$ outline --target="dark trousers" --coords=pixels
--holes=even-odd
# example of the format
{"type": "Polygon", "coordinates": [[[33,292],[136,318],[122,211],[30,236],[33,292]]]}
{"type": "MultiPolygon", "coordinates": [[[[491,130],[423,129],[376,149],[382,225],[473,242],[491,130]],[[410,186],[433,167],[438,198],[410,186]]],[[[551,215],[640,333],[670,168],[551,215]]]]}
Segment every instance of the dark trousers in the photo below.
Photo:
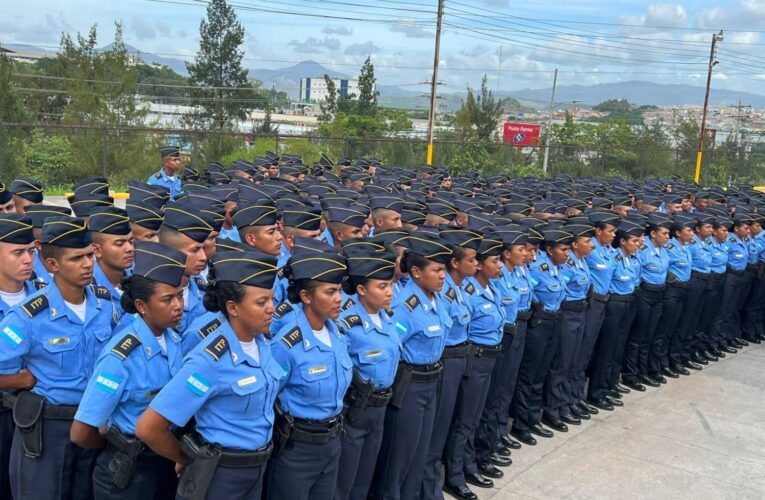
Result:
{"type": "Polygon", "coordinates": [[[574,374],[577,351],[581,346],[586,324],[586,310],[578,311],[563,310],[559,335],[558,348],[545,384],[543,400],[544,413],[549,417],[555,419],[570,412],[570,403],[571,385],[574,374]]]}
{"type": "Polygon", "coordinates": [[[491,454],[496,450],[500,436],[507,433],[508,412],[516,386],[518,373],[523,354],[525,342],[527,321],[516,322],[516,333],[511,337],[503,336],[503,345],[508,344],[502,354],[497,359],[493,370],[487,398],[475,435],[476,462],[481,463],[489,463],[491,454]]]}
{"type": "Polygon", "coordinates": [[[11,410],[5,409],[0,409],[0,498],[11,498],[11,493],[9,473],[10,456],[14,433],[14,425],[11,410]]]}
{"type": "MultiPolygon", "coordinates": [[[[263,491],[264,480],[266,473],[266,465],[260,466],[248,467],[218,467],[215,472],[211,481],[206,497],[209,500],[225,499],[226,500],[261,500],[263,491]]],[[[179,494],[175,500],[185,500],[179,494]]],[[[159,496],[156,500],[160,500],[159,496]]]]}
{"type": "Polygon", "coordinates": [[[684,313],[681,317],[678,327],[682,333],[683,337],[681,348],[682,352],[683,362],[688,361],[690,356],[707,347],[702,347],[703,341],[703,336],[700,332],[699,326],[703,315],[702,307],[705,295],[709,293],[710,283],[710,279],[704,280],[698,277],[692,277],[690,283],[690,288],[687,293],[684,309],[684,313]]]}
{"type": "Polygon", "coordinates": [[[722,300],[719,314],[714,324],[714,335],[719,339],[720,345],[728,345],[729,342],[739,336],[740,319],[739,312],[739,295],[746,279],[743,277],[728,271],[722,294],[722,300]]]}
{"type": "Polygon", "coordinates": [[[344,432],[340,439],[342,448],[336,489],[334,499],[339,500],[361,500],[366,499],[372,480],[382,439],[386,407],[372,407],[368,406],[356,421],[350,422],[346,419],[344,423],[344,432]]]}
{"type": "Polygon", "coordinates": [[[765,308],[765,278],[754,276],[748,296],[745,301],[742,313],[742,319],[741,323],[742,335],[745,339],[752,339],[765,333],[765,326],[763,323],[763,311],[765,308]]]}
{"type": "Polygon", "coordinates": [[[478,472],[475,454],[474,437],[485,403],[496,358],[473,356],[472,367],[462,380],[455,408],[453,421],[445,451],[445,483],[456,486],[465,484],[465,474],[474,474],[478,472]]]}
{"type": "Polygon", "coordinates": [[[98,456],[93,474],[93,491],[95,500],[161,500],[175,497],[177,485],[177,480],[174,468],[174,463],[153,453],[143,453],[137,459],[135,472],[131,481],[127,488],[121,490],[115,486],[112,480],[112,474],[109,469],[109,463],[113,456],[111,449],[107,449],[98,456]]]}
{"type": "Polygon", "coordinates": [[[573,405],[585,399],[586,372],[589,365],[605,318],[606,302],[593,300],[586,313],[585,322],[585,327],[581,342],[575,356],[574,368],[570,386],[569,405],[573,405]]]}
{"type": "Polygon", "coordinates": [[[682,307],[687,288],[676,286],[668,286],[664,293],[662,314],[656,331],[650,345],[650,349],[648,361],[648,373],[653,376],[657,376],[661,374],[662,369],[670,366],[668,354],[669,350],[669,343],[678,323],[679,318],[682,313],[682,307]]]}
{"type": "Polygon", "coordinates": [[[68,437],[72,421],[44,419],[41,423],[43,427],[43,455],[38,458],[32,458],[24,454],[19,430],[15,430],[11,452],[10,465],[11,489],[14,498],[19,500],[32,499],[49,499],[84,500],[93,498],[92,475],[99,450],[86,450],[72,443],[68,437]]]}
{"type": "Polygon", "coordinates": [[[664,291],[653,291],[641,289],[639,296],[635,300],[635,319],[629,332],[623,360],[622,375],[624,380],[635,382],[639,376],[646,375],[649,371],[649,356],[651,345],[663,311],[663,301],[664,291]]]}
{"type": "MultiPolygon", "coordinates": [[[[618,333],[616,355],[613,360],[609,372],[609,387],[613,390],[619,381],[622,370],[625,351],[629,333],[634,322],[637,312],[637,301],[633,299],[629,303],[629,305],[626,311],[622,326],[618,333]]],[[[636,292],[638,297],[641,292],[636,292]]]]}
{"type": "Polygon", "coordinates": [[[515,416],[513,424],[513,429],[518,432],[526,432],[533,426],[539,423],[541,416],[541,410],[542,396],[545,380],[557,348],[558,334],[560,327],[560,319],[542,318],[536,313],[529,322],[523,357],[519,372],[515,405],[515,416]]]}
{"type": "Polygon", "coordinates": [[[418,498],[421,491],[424,467],[435,418],[440,379],[423,382],[413,382],[409,384],[400,409],[389,406],[386,412],[383,440],[373,483],[374,499],[407,499],[418,498]]]}
{"type": "Polygon", "coordinates": [[[705,288],[706,282],[703,281],[698,287],[693,282],[684,290],[678,319],[674,332],[670,334],[669,342],[668,357],[664,359],[668,362],[668,366],[682,365],[690,360],[690,356],[694,353],[693,346],[692,336],[689,332],[689,327],[691,323],[695,324],[697,320],[689,320],[690,317],[698,317],[697,307],[700,296],[705,288]]]}
{"type": "Polygon", "coordinates": [[[441,463],[450,429],[452,425],[455,407],[461,383],[466,367],[466,356],[456,358],[446,358],[442,360],[444,365],[441,389],[428,451],[424,469],[422,487],[422,500],[444,499],[441,487],[441,463]]]}
{"type": "Polygon", "coordinates": [[[619,357],[620,343],[624,336],[620,332],[630,313],[632,299],[628,301],[611,300],[606,304],[604,321],[601,333],[598,337],[589,369],[590,373],[590,381],[588,387],[588,399],[595,400],[603,398],[611,388],[612,372],[621,361],[619,357]]]}
{"type": "Polygon", "coordinates": [[[707,290],[702,298],[700,309],[701,313],[701,317],[698,329],[699,342],[706,348],[715,348],[723,346],[722,338],[719,336],[719,332],[715,328],[715,324],[720,314],[722,302],[722,295],[726,282],[726,273],[721,273],[711,275],[707,290]]]}
{"type": "Polygon", "coordinates": [[[270,500],[326,500],[333,497],[335,491],[341,454],[341,439],[337,437],[323,444],[311,444],[290,439],[278,457],[272,457],[268,466],[268,480],[266,498],[270,500]]]}

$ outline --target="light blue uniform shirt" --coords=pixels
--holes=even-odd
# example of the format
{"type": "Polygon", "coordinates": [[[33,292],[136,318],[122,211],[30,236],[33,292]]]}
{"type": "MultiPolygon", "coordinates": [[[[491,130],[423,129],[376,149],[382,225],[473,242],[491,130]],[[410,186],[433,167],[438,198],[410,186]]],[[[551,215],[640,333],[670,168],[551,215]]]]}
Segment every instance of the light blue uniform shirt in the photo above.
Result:
{"type": "Polygon", "coordinates": [[[745,243],[747,247],[748,251],[748,262],[747,260],[748,265],[757,264],[760,250],[755,239],[756,238],[748,237],[745,243]]]}
{"type": "Polygon", "coordinates": [[[36,292],[11,310],[0,323],[0,363],[10,361],[20,361],[38,381],[31,391],[46,398],[48,405],[75,405],[79,403],[93,370],[95,359],[111,336],[114,323],[114,313],[110,297],[99,298],[90,286],[85,288],[86,315],[84,323],[65,303],[55,281],[46,288],[36,292]]]}
{"type": "Polygon", "coordinates": [[[454,346],[462,343],[466,341],[468,337],[467,328],[471,315],[470,305],[466,299],[464,292],[455,283],[451,275],[447,272],[443,288],[442,290],[448,313],[453,322],[447,333],[445,346],[454,346]]]}
{"type": "Polygon", "coordinates": [[[237,242],[241,242],[241,238],[237,227],[233,225],[231,229],[226,229],[225,227],[221,227],[218,238],[221,239],[228,239],[237,242]]]}
{"type": "Polygon", "coordinates": [[[575,301],[582,300],[587,298],[591,282],[590,272],[587,263],[582,259],[577,258],[572,251],[569,254],[569,258],[566,263],[562,265],[560,271],[564,281],[566,290],[565,301],[575,301]]]}
{"type": "Polygon", "coordinates": [[[609,290],[609,292],[621,295],[632,294],[639,283],[640,272],[639,261],[637,257],[627,257],[621,249],[617,249],[617,252],[614,258],[615,265],[609,290]]]}
{"type": "MultiPolygon", "coordinates": [[[[110,292],[113,305],[117,314],[118,319],[122,317],[124,313],[121,303],[121,291],[117,290],[106,276],[97,260],[94,266],[93,280],[94,284],[104,287],[110,292]]],[[[127,272],[122,274],[126,276],[127,272]]]]}
{"type": "Polygon", "coordinates": [[[544,311],[551,312],[557,312],[565,296],[565,286],[560,271],[557,266],[553,265],[546,253],[540,252],[535,261],[531,266],[530,272],[533,285],[533,300],[542,305],[544,311]]]}
{"type": "Polygon", "coordinates": [[[414,280],[410,280],[402,289],[401,293],[394,296],[392,304],[393,318],[397,332],[399,333],[402,346],[402,359],[408,363],[417,365],[432,364],[440,360],[445,346],[446,334],[452,326],[452,320],[449,316],[447,305],[437,292],[433,295],[434,303],[427,297],[414,280]]]}
{"type": "Polygon", "coordinates": [[[517,320],[517,316],[521,295],[517,278],[514,273],[508,270],[505,264],[503,264],[501,276],[493,281],[500,294],[502,307],[504,311],[506,323],[514,324],[517,320]]]}
{"type": "Polygon", "coordinates": [[[688,247],[691,255],[692,263],[692,270],[701,273],[709,273],[712,269],[712,247],[708,242],[703,240],[695,233],[688,247]]]}
{"type": "Polygon", "coordinates": [[[271,440],[274,418],[273,405],[285,374],[273,356],[271,343],[261,335],[254,337],[259,353],[259,362],[245,353],[236,335],[227,321],[215,333],[210,335],[187,356],[180,370],[159,393],[150,404],[151,408],[177,426],[182,427],[194,416],[196,421],[196,430],[206,441],[230,448],[253,451],[263,447],[271,440]]]}
{"type": "Polygon", "coordinates": [[[728,237],[726,244],[728,251],[728,266],[734,270],[739,271],[744,271],[748,263],[749,255],[749,251],[745,242],[735,234],[728,237]]]}
{"type": "Polygon", "coordinates": [[[400,339],[392,320],[385,311],[381,310],[378,313],[382,327],[378,327],[371,319],[362,304],[357,304],[342,314],[338,323],[344,329],[349,354],[354,366],[364,380],[372,383],[375,390],[388,389],[393,383],[400,358],[400,339]]]}
{"type": "Polygon", "coordinates": [[[194,319],[186,329],[182,331],[181,338],[181,350],[184,356],[189,354],[194,348],[206,338],[220,327],[225,319],[221,312],[208,312],[194,319]]]}
{"type": "Polygon", "coordinates": [[[720,274],[726,272],[728,260],[728,248],[726,242],[720,243],[713,237],[709,237],[707,241],[711,249],[711,258],[712,256],[711,266],[712,272],[720,274]]]}
{"type": "Polygon", "coordinates": [[[180,178],[177,174],[171,178],[165,172],[163,167],[158,172],[150,176],[147,180],[147,184],[152,185],[157,185],[170,189],[170,199],[173,200],[179,196],[182,192],[182,183],[180,178]]]}
{"type": "Polygon", "coordinates": [[[295,305],[296,313],[296,326],[286,325],[277,333],[272,343],[274,356],[287,374],[286,382],[279,394],[278,399],[284,411],[294,417],[313,420],[325,420],[335,417],[342,411],[344,395],[351,382],[353,364],[348,352],[347,338],[341,334],[333,321],[327,320],[324,324],[328,331],[332,346],[327,346],[315,336],[302,309],[302,305],[295,305]]]}
{"type": "Polygon", "coordinates": [[[489,282],[487,291],[475,278],[471,277],[462,282],[462,287],[470,304],[471,316],[468,328],[468,339],[472,343],[484,346],[493,347],[500,343],[503,333],[503,327],[506,321],[506,316],[502,305],[500,292],[496,285],[489,282]]]}
{"type": "Polygon", "coordinates": [[[163,333],[168,352],[163,352],[157,338],[139,315],[128,328],[116,333],[106,345],[96,361],[94,370],[81,401],[75,419],[91,426],[98,427],[116,425],[124,434],[135,435],[135,425],[152,400],[181,367],[183,358],[180,348],[180,336],[169,328],[163,333]]]}
{"type": "MultiPolygon", "coordinates": [[[[20,358],[17,358],[0,363],[0,374],[17,374],[23,367],[22,362],[20,358]]],[[[11,310],[13,308],[0,298],[0,322],[11,310]]],[[[27,297],[33,294],[37,291],[34,283],[30,281],[26,281],[24,284],[24,290],[27,297]]],[[[26,302],[26,296],[25,298],[21,303],[26,302]]]]}
{"type": "Polygon", "coordinates": [[[592,238],[594,249],[585,259],[590,271],[590,277],[594,292],[601,295],[605,295],[609,293],[610,284],[614,270],[614,258],[616,251],[613,247],[601,245],[596,238],[592,238]]]}
{"type": "Polygon", "coordinates": [[[39,250],[35,250],[35,257],[33,265],[33,269],[37,280],[49,285],[52,281],[52,277],[45,267],[42,260],[42,255],[39,250]]]}
{"type": "Polygon", "coordinates": [[[640,280],[649,284],[659,286],[666,284],[666,276],[669,266],[669,255],[667,249],[663,247],[656,247],[647,236],[644,239],[644,244],[637,253],[636,256],[640,264],[640,280]]]}
{"type": "Polygon", "coordinates": [[[765,230],[761,230],[760,232],[756,234],[753,238],[757,251],[758,258],[758,262],[765,262],[765,230]]]}
{"type": "Polygon", "coordinates": [[[665,246],[668,252],[669,258],[669,265],[668,272],[670,272],[676,277],[678,282],[686,282],[690,280],[692,259],[689,247],[691,245],[682,245],[676,238],[672,238],[665,246]]]}
{"type": "Polygon", "coordinates": [[[513,271],[513,275],[520,294],[518,308],[518,312],[525,312],[530,309],[533,297],[533,287],[534,287],[528,267],[524,265],[522,266],[517,266],[513,271]]]}

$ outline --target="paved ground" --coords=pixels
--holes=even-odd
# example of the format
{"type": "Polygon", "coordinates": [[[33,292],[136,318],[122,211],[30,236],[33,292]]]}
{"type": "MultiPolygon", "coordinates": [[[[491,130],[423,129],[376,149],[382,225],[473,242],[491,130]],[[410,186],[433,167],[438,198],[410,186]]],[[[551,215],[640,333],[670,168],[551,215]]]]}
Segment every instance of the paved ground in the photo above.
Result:
{"type": "Polygon", "coordinates": [[[568,433],[557,433],[553,439],[538,438],[540,444],[513,452],[513,466],[504,469],[506,477],[495,481],[496,488],[488,490],[471,487],[482,499],[554,499],[567,498],[610,499],[620,497],[626,499],[765,499],[765,356],[765,345],[749,347],[691,375],[654,389],[625,396],[625,406],[613,412],[603,412],[581,426],[572,426],[568,433]]]}

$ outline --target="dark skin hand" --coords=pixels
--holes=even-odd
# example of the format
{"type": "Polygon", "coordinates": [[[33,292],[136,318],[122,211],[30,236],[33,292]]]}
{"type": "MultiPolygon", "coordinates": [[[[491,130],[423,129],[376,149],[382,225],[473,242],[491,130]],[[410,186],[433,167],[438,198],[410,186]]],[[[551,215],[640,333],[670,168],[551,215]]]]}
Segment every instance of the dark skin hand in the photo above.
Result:
{"type": "Polygon", "coordinates": [[[144,442],[151,449],[158,454],[176,463],[175,471],[179,478],[183,470],[186,465],[188,458],[182,451],[180,442],[170,430],[171,423],[165,418],[150,407],[140,416],[136,428],[136,436],[144,442]]]}
{"type": "Polygon", "coordinates": [[[86,449],[95,449],[104,448],[105,440],[98,428],[89,425],[74,419],[70,432],[70,440],[75,444],[86,449]]]}
{"type": "Polygon", "coordinates": [[[25,369],[15,374],[0,375],[0,389],[5,391],[18,389],[25,390],[31,389],[36,383],[36,379],[32,373],[25,369]]]}

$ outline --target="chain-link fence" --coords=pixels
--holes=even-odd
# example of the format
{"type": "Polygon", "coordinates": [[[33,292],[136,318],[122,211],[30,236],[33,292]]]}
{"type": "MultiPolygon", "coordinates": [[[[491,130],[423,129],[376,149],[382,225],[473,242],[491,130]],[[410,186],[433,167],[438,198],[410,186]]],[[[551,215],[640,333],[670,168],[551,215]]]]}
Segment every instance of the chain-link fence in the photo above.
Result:
{"type": "MultiPolygon", "coordinates": [[[[426,158],[427,142],[419,138],[395,137],[361,138],[334,138],[306,135],[275,135],[257,136],[250,134],[162,128],[48,124],[16,124],[0,123],[0,178],[6,182],[18,175],[27,175],[39,179],[49,188],[58,186],[65,188],[83,177],[101,175],[109,178],[113,186],[121,189],[132,179],[145,179],[160,168],[159,145],[170,144],[181,146],[185,162],[203,169],[212,161],[219,161],[225,165],[238,158],[249,160],[268,151],[300,155],[306,164],[312,164],[323,153],[334,159],[339,156],[380,158],[386,166],[418,168],[426,158]]],[[[549,151],[548,175],[564,173],[577,177],[604,178],[616,176],[636,180],[674,174],[692,181],[695,169],[696,151],[692,148],[652,148],[639,145],[583,144],[552,144],[549,151]]],[[[508,172],[518,175],[543,175],[544,147],[518,148],[509,144],[450,141],[435,141],[433,165],[448,167],[454,174],[477,170],[485,175],[508,172]]],[[[765,184],[765,143],[748,143],[734,147],[709,148],[705,151],[701,182],[708,185],[747,182],[757,185],[765,184]]]]}

